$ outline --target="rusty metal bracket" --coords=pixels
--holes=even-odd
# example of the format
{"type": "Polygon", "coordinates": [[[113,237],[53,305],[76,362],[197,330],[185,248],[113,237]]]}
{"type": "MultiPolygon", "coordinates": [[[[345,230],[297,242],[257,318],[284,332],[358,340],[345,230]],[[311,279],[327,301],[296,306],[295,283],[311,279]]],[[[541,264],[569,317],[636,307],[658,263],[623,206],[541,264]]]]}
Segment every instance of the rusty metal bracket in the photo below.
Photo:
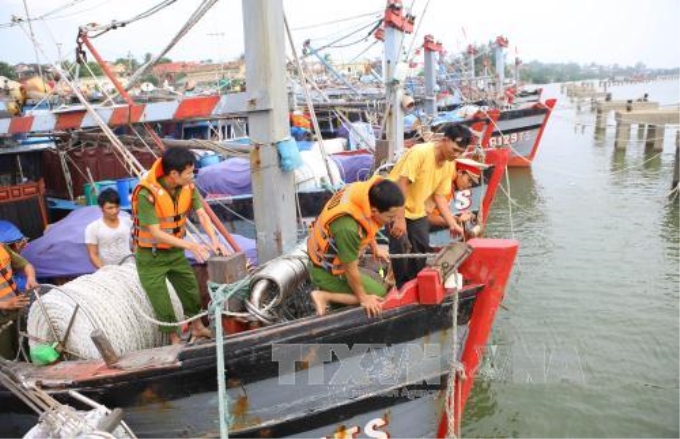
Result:
{"type": "Polygon", "coordinates": [[[442,276],[442,280],[446,279],[452,273],[456,271],[460,266],[472,253],[473,249],[469,244],[462,242],[458,242],[449,244],[441,249],[435,257],[432,267],[437,268],[441,271],[442,276]]]}

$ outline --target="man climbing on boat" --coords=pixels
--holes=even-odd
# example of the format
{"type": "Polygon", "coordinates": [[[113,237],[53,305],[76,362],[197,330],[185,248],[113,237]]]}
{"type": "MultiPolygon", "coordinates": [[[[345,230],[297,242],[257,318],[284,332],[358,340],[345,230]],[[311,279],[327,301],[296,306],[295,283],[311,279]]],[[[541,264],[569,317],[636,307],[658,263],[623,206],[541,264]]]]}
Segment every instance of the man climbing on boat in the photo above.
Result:
{"type": "MultiPolygon", "coordinates": [[[[452,234],[463,234],[464,230],[459,220],[451,214],[446,197],[450,194],[455,168],[454,160],[464,153],[472,138],[472,133],[466,126],[459,124],[451,124],[446,127],[442,137],[435,141],[416,145],[405,152],[390,173],[389,178],[397,183],[405,195],[405,206],[398,213],[390,229],[390,253],[400,254],[415,253],[426,253],[430,251],[429,238],[430,227],[426,207],[427,200],[431,198],[443,216],[446,224],[452,234]]],[[[393,260],[393,266],[396,283],[399,287],[409,280],[414,278],[425,265],[425,259],[421,257],[393,260]]]]}
{"type": "MultiPolygon", "coordinates": [[[[140,281],[146,292],[159,320],[170,323],[176,322],[166,283],[166,279],[172,284],[182,304],[185,315],[191,317],[199,313],[201,306],[199,290],[195,276],[183,250],[189,250],[200,264],[208,259],[210,250],[216,253],[228,254],[218,239],[209,217],[202,207],[199,193],[193,183],[195,158],[190,150],[179,148],[168,148],[161,158],[157,160],[135,189],[132,200],[133,222],[133,243],[136,248],[136,263],[140,281]],[[187,217],[192,209],[196,212],[202,227],[210,238],[211,248],[185,239],[187,217]]],[[[198,318],[191,323],[192,338],[209,338],[212,334],[198,318]]],[[[176,326],[161,326],[160,330],[168,334],[172,344],[179,344],[181,340],[176,326]]]]}
{"type": "Polygon", "coordinates": [[[18,311],[29,305],[29,296],[20,292],[14,277],[15,271],[22,271],[26,276],[26,290],[28,291],[37,287],[36,273],[32,265],[25,258],[14,252],[6,243],[0,243],[0,356],[10,359],[14,358],[17,348],[17,329],[10,327],[15,324],[18,311]]]}
{"type": "Polygon", "coordinates": [[[360,272],[359,261],[367,248],[371,247],[374,257],[389,262],[389,254],[376,245],[375,236],[382,227],[391,223],[404,203],[403,193],[394,182],[378,177],[374,177],[367,181],[354,183],[337,192],[326,204],[312,226],[307,244],[307,249],[311,262],[310,276],[317,289],[310,293],[318,315],[325,315],[327,304],[332,303],[347,305],[361,305],[366,311],[369,317],[380,316],[382,298],[387,292],[384,285],[366,274],[360,272]]]}
{"type": "MultiPolygon", "coordinates": [[[[447,207],[454,197],[456,192],[469,189],[474,185],[480,184],[483,170],[488,168],[489,166],[471,159],[465,158],[460,158],[455,161],[456,170],[453,179],[451,191],[447,197],[447,207]]],[[[439,210],[434,205],[434,201],[429,199],[428,206],[432,209],[428,209],[428,221],[431,227],[448,227],[446,220],[439,210]]],[[[473,218],[473,213],[466,211],[461,214],[456,216],[460,223],[465,223],[473,218]]]]}

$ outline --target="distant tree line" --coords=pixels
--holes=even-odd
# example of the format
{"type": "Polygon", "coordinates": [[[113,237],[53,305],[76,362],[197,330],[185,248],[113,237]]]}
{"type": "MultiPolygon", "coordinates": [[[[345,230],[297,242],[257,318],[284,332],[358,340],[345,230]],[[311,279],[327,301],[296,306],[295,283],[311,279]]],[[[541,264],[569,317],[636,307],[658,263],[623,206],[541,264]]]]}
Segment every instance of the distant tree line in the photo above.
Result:
{"type": "MultiPolygon", "coordinates": [[[[152,57],[152,53],[146,53],[142,63],[132,56],[118,58],[110,64],[113,65],[124,65],[128,75],[136,71],[142,64],[150,61],[152,57]]],[[[79,73],[80,77],[99,77],[104,76],[104,72],[96,61],[88,61],[80,66],[79,73]]],[[[0,76],[4,76],[14,80],[19,78],[14,66],[6,62],[0,61],[0,76]]],[[[141,82],[150,82],[155,85],[159,85],[159,80],[149,71],[145,77],[141,78],[141,82]]],[[[71,61],[64,61],[61,67],[73,74],[75,73],[75,62],[71,61]]],[[[162,57],[157,64],[169,63],[173,61],[170,58],[162,57]]]]}
{"type": "Polygon", "coordinates": [[[17,75],[15,70],[13,66],[5,62],[0,61],[0,76],[3,76],[13,80],[17,80],[17,75]]]}
{"type": "Polygon", "coordinates": [[[537,61],[533,61],[528,63],[520,65],[520,77],[523,82],[538,84],[596,79],[633,78],[637,78],[642,79],[648,77],[652,77],[664,75],[676,75],[680,73],[680,68],[668,69],[650,69],[640,62],[633,66],[621,66],[617,64],[611,65],[600,65],[593,63],[582,65],[575,63],[542,63],[537,61]]]}
{"type": "MultiPolygon", "coordinates": [[[[579,64],[574,62],[562,63],[544,63],[537,61],[532,61],[527,63],[520,62],[520,77],[523,82],[538,84],[596,79],[643,77],[652,77],[662,75],[671,75],[680,73],[680,68],[666,69],[649,69],[641,61],[632,66],[622,66],[618,64],[608,65],[599,65],[595,63],[585,64],[579,64]]],[[[476,76],[483,76],[486,68],[491,75],[495,70],[495,52],[492,48],[494,41],[490,41],[486,44],[476,44],[472,46],[475,53],[475,70],[476,76]]],[[[449,73],[468,73],[468,54],[457,54],[448,56],[447,62],[449,73]]],[[[514,73],[515,57],[506,52],[506,78],[511,77],[514,73]]]]}

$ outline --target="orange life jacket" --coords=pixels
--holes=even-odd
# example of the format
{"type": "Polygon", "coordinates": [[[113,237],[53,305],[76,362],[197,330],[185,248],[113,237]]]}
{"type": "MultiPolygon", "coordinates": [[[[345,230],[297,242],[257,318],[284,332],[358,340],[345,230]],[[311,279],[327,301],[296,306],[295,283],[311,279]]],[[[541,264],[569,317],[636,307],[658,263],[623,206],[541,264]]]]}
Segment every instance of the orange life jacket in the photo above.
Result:
{"type": "Polygon", "coordinates": [[[513,85],[505,90],[505,97],[508,103],[509,104],[513,104],[515,99],[516,93],[516,89],[513,85]]]}
{"type": "Polygon", "coordinates": [[[308,118],[303,115],[290,114],[291,126],[298,127],[310,130],[311,128],[311,122],[308,118]]]}
{"type": "Polygon", "coordinates": [[[13,278],[13,273],[11,263],[11,257],[2,244],[0,244],[0,301],[4,301],[9,300],[15,296],[17,290],[17,286],[13,278]]]}
{"type": "Polygon", "coordinates": [[[367,181],[354,183],[337,192],[326,204],[323,209],[310,228],[310,235],[307,242],[307,251],[311,261],[316,266],[321,267],[329,271],[334,275],[342,275],[345,271],[339,258],[336,254],[334,239],[330,234],[330,226],[333,221],[341,216],[348,215],[355,219],[361,226],[363,234],[360,243],[360,253],[370,244],[375,252],[375,237],[381,226],[371,218],[371,209],[369,201],[368,192],[373,185],[383,180],[380,176],[376,176],[367,181]]]}
{"type": "Polygon", "coordinates": [[[142,188],[146,188],[151,194],[148,199],[154,206],[161,230],[178,238],[182,239],[185,234],[185,226],[188,214],[192,205],[193,184],[182,187],[176,202],[167,190],[157,180],[165,174],[159,158],[140,182],[133,192],[132,200],[133,226],[132,231],[134,247],[161,249],[171,249],[171,245],[159,242],[153,238],[148,227],[139,225],[138,207],[139,195],[142,188]]]}
{"type": "MultiPolygon", "coordinates": [[[[456,179],[458,174],[456,169],[453,175],[452,179],[451,190],[448,195],[445,196],[447,205],[450,205],[451,201],[452,201],[455,194],[456,188],[456,183],[455,185],[456,179]]],[[[435,206],[431,209],[431,214],[435,216],[440,216],[442,215],[435,203],[435,206]]]]}

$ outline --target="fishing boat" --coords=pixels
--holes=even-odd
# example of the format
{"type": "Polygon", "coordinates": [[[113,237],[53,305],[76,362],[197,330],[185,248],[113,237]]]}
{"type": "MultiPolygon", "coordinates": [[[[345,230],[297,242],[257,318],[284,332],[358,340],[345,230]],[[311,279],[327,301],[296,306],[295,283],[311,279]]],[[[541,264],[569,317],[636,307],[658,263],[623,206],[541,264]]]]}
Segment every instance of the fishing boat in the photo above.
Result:
{"type": "MultiPolygon", "coordinates": [[[[30,343],[55,343],[64,354],[62,361],[42,366],[29,362],[28,355],[15,361],[0,360],[2,373],[28,392],[36,388],[59,401],[79,408],[81,401],[69,390],[111,408],[123,409],[125,420],[138,437],[348,437],[362,433],[370,437],[444,437],[459,433],[463,413],[519,248],[516,240],[478,239],[446,245],[427,257],[429,262],[416,278],[387,294],[380,318],[368,318],[362,308],[345,308],[317,317],[310,305],[305,253],[285,247],[296,238],[292,176],[279,168],[277,135],[289,131],[285,125],[283,83],[283,8],[280,0],[248,0],[244,5],[249,94],[224,98],[217,97],[185,99],[161,109],[129,103],[110,108],[84,108],[63,114],[33,115],[0,122],[0,133],[73,128],[88,124],[105,127],[140,122],[189,119],[197,110],[211,116],[232,112],[257,112],[249,131],[263,143],[252,153],[254,206],[260,269],[233,283],[217,283],[211,289],[216,340],[193,344],[166,346],[158,331],[150,331],[141,348],[132,342],[136,330],[146,328],[143,316],[151,308],[137,284],[133,263],[105,268],[58,287],[45,285],[28,312],[30,343]],[[50,309],[72,302],[66,314],[50,314],[50,309]],[[101,287],[115,294],[101,295],[101,287]],[[109,339],[111,350],[100,343],[109,339]]],[[[37,421],[27,402],[5,386],[0,389],[0,435],[9,436],[23,435],[37,421]]],[[[492,182],[501,178],[494,169],[478,201],[483,207],[492,182]]],[[[386,13],[394,17],[394,1],[390,1],[386,13]]]]}
{"type": "MultiPolygon", "coordinates": [[[[123,201],[123,208],[129,208],[129,198],[134,182],[109,139],[101,133],[62,134],[54,135],[55,141],[38,158],[46,188],[52,220],[57,220],[83,205],[62,200],[80,198],[88,205],[96,204],[91,192],[95,184],[100,190],[106,187],[117,187],[123,201]]],[[[348,150],[348,142],[342,138],[332,138],[322,142],[297,141],[303,160],[303,166],[295,170],[299,214],[303,222],[315,216],[340,185],[368,178],[377,165],[375,152],[367,149],[348,150]]],[[[185,140],[162,139],[166,145],[202,148],[208,143],[215,147],[239,146],[241,157],[234,157],[223,160],[213,153],[201,157],[197,162],[202,165],[196,177],[197,185],[222,222],[229,224],[240,219],[254,219],[250,160],[246,157],[255,148],[247,138],[221,142],[191,139],[185,140]]],[[[461,122],[479,134],[469,153],[479,154],[479,159],[490,166],[481,182],[466,192],[458,192],[459,201],[451,205],[455,213],[465,210],[488,212],[505,168],[508,163],[508,155],[494,152],[497,148],[482,149],[482,145],[490,143],[497,124],[504,123],[498,119],[499,112],[491,111],[485,114],[481,112],[461,122]]],[[[172,102],[158,102],[132,105],[129,110],[133,123],[179,121],[210,117],[227,123],[218,112],[228,99],[200,98],[184,98],[179,106],[172,102]],[[160,115],[157,120],[149,116],[160,115]]],[[[22,117],[22,126],[16,121],[11,122],[18,128],[6,132],[12,134],[43,132],[62,126],[69,120],[73,129],[85,130],[93,126],[82,108],[48,115],[41,113],[22,117]]],[[[128,135],[120,137],[131,155],[146,168],[154,162],[154,155],[140,140],[128,135]]],[[[125,126],[123,107],[112,112],[98,106],[95,110],[112,127],[125,126]],[[116,116],[116,111],[120,111],[122,116],[116,116]]]]}
{"type": "MultiPolygon", "coordinates": [[[[417,437],[441,435],[446,427],[446,392],[453,366],[450,361],[454,342],[458,344],[455,411],[462,414],[518,249],[516,241],[480,239],[444,251],[441,264],[422,273],[399,291],[393,290],[387,297],[381,319],[369,319],[361,308],[346,309],[324,316],[308,316],[226,336],[221,346],[225,354],[224,370],[229,398],[230,434],[235,437],[333,437],[344,432],[386,434],[392,437],[417,437]],[[448,276],[459,271],[465,281],[461,287],[445,286],[436,273],[444,266],[449,268],[438,272],[448,276]],[[457,302],[456,326],[452,313],[457,302]]],[[[63,361],[48,367],[3,360],[0,365],[20,382],[34,383],[60,401],[78,406],[78,402],[69,397],[68,390],[74,390],[104,405],[124,409],[126,422],[139,437],[177,437],[218,436],[219,417],[216,373],[216,342],[192,346],[166,346],[122,355],[116,367],[109,367],[102,359],[63,361]]],[[[1,429],[4,436],[22,435],[36,420],[35,416],[9,392],[2,388],[0,398],[3,408],[1,429]]]]}
{"type": "Polygon", "coordinates": [[[488,62],[485,58],[483,76],[476,76],[475,67],[475,60],[478,56],[477,49],[470,44],[460,64],[466,65],[463,72],[448,76],[441,85],[444,92],[439,94],[436,104],[442,113],[438,117],[439,121],[453,121],[463,119],[481,110],[498,109],[499,115],[492,134],[482,146],[490,148],[505,148],[511,151],[508,167],[527,167],[532,165],[538,151],[542,135],[556,102],[554,98],[542,100],[542,88],[526,89],[521,83],[519,76],[520,59],[516,57],[512,84],[505,81],[505,52],[509,43],[507,38],[499,35],[491,45],[495,53],[495,75],[490,75],[488,62]]]}
{"type": "MultiPolygon", "coordinates": [[[[532,165],[538,151],[543,133],[557,101],[551,98],[541,102],[530,102],[498,110],[498,115],[494,120],[492,134],[484,139],[483,147],[506,149],[510,151],[509,167],[527,167],[532,165]]],[[[464,120],[471,114],[490,111],[487,102],[479,102],[471,105],[458,106],[454,109],[440,114],[433,120],[433,124],[449,123],[464,120]]]]}
{"type": "Polygon", "coordinates": [[[525,107],[501,111],[498,119],[497,126],[489,139],[488,148],[508,148],[511,152],[508,167],[524,167],[531,166],[535,158],[539,148],[542,136],[556,102],[556,99],[549,99],[544,102],[533,103],[525,107]]]}

